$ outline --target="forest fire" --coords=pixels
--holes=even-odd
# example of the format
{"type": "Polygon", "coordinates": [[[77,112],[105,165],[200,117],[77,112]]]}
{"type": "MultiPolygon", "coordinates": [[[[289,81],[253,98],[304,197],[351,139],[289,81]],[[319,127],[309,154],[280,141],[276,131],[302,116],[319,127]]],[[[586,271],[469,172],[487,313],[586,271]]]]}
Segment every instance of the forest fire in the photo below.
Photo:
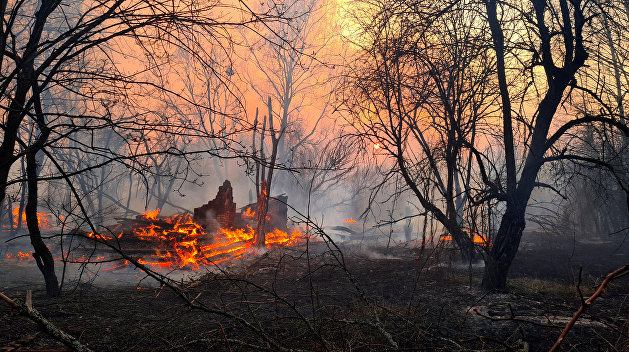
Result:
{"type": "MultiPolygon", "coordinates": [[[[483,246],[487,246],[487,245],[491,246],[491,243],[489,243],[488,238],[482,234],[476,233],[475,232],[472,242],[475,244],[483,246]]],[[[442,235],[441,238],[443,241],[452,242],[453,240],[452,236],[450,235],[442,235]]]]}
{"type": "MultiPolygon", "coordinates": [[[[168,217],[159,217],[159,209],[152,211],[148,211],[137,217],[133,224],[127,225],[128,229],[121,228],[121,233],[117,236],[104,235],[89,233],[86,237],[107,241],[118,240],[121,244],[136,248],[152,248],[155,252],[143,256],[137,261],[141,264],[164,269],[185,269],[196,270],[230,260],[238,260],[253,247],[254,229],[248,225],[243,228],[236,228],[232,229],[220,228],[216,233],[209,233],[204,227],[193,221],[191,214],[178,214],[168,217]]],[[[266,245],[268,249],[274,246],[289,246],[298,244],[305,241],[305,235],[297,230],[287,232],[276,228],[266,234],[266,245]]],[[[254,212],[243,212],[242,217],[253,217],[254,212]]]]}
{"type": "MultiPolygon", "coordinates": [[[[13,218],[13,224],[16,229],[19,223],[20,215],[21,211],[21,218],[22,224],[26,225],[26,213],[20,210],[20,208],[14,208],[12,212],[13,218]]],[[[51,214],[50,213],[44,212],[37,212],[37,221],[40,228],[50,228],[49,222],[47,217],[51,214]]]]}
{"type": "Polygon", "coordinates": [[[176,0],[2,1],[0,149],[0,307],[0,351],[119,350],[303,350],[511,350],[518,351],[602,350],[629,351],[629,188],[629,1],[535,0],[442,1],[366,0],[176,0]]]}
{"type": "Polygon", "coordinates": [[[16,254],[8,253],[6,255],[7,260],[22,261],[29,261],[33,260],[32,251],[30,252],[26,252],[18,251],[16,254]]]}
{"type": "MultiPolygon", "coordinates": [[[[196,270],[230,260],[238,260],[249,251],[254,252],[255,229],[257,220],[255,203],[242,208],[241,212],[236,212],[236,205],[233,201],[231,183],[226,180],[220,188],[215,198],[195,210],[193,214],[186,213],[169,216],[160,216],[160,209],[148,210],[132,218],[120,219],[117,225],[113,226],[110,233],[100,233],[94,232],[84,233],[83,237],[108,245],[100,248],[107,252],[111,248],[118,248],[127,254],[139,258],[138,263],[159,269],[175,270],[179,269],[196,270]]],[[[278,196],[278,200],[270,201],[265,226],[265,246],[268,248],[280,246],[293,246],[306,241],[305,235],[297,230],[290,230],[287,224],[286,196],[278,196]]],[[[74,263],[91,263],[110,262],[113,258],[98,257],[75,251],[74,255],[66,254],[59,256],[54,260],[64,260],[74,263]]],[[[7,254],[7,259],[14,261],[28,260],[33,257],[28,253],[17,252],[19,254],[7,254]]],[[[48,227],[47,213],[38,213],[38,218],[42,227],[48,227]]],[[[122,264],[117,264],[105,270],[121,268],[130,264],[125,260],[122,264]]],[[[14,212],[16,224],[19,212],[16,208],[14,212]]]]}

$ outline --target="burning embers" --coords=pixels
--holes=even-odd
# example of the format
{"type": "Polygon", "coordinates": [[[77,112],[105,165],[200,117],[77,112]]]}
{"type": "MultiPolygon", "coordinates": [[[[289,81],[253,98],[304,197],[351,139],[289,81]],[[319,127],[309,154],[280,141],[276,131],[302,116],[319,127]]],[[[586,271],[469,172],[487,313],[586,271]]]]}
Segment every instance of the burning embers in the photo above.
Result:
{"type": "MultiPolygon", "coordinates": [[[[169,217],[151,217],[157,210],[153,212],[148,212],[137,218],[140,226],[133,226],[130,235],[124,234],[118,237],[121,243],[134,243],[137,250],[147,246],[155,248],[154,252],[138,261],[143,264],[161,268],[198,270],[203,266],[208,266],[220,263],[230,259],[240,259],[252,246],[252,241],[254,234],[252,227],[248,225],[243,228],[236,228],[232,229],[222,228],[213,233],[209,233],[199,224],[193,221],[189,214],[180,214],[169,217]]],[[[290,232],[276,229],[266,235],[266,243],[269,248],[274,245],[288,246],[297,244],[305,240],[304,234],[299,231],[290,232]]]]}
{"type": "MultiPolygon", "coordinates": [[[[220,188],[216,198],[201,207],[194,209],[194,217],[190,214],[178,214],[168,217],[160,215],[160,209],[145,212],[133,218],[120,220],[118,224],[111,229],[111,234],[97,233],[92,232],[82,235],[98,242],[104,242],[115,248],[119,248],[127,254],[137,258],[139,263],[157,269],[186,269],[195,270],[227,261],[241,259],[248,251],[252,253],[257,204],[251,204],[245,207],[242,212],[236,212],[236,205],[233,201],[231,184],[226,181],[220,188]]],[[[269,200],[265,247],[290,246],[305,242],[306,238],[301,231],[287,229],[287,209],[285,196],[280,196],[278,200],[269,200]]],[[[91,263],[112,262],[112,258],[103,253],[91,257],[83,251],[75,251],[57,257],[56,260],[64,259],[73,263],[91,263]]],[[[32,252],[18,252],[3,255],[5,259],[16,262],[33,260],[32,252]]],[[[127,266],[126,260],[122,265],[111,263],[107,270],[127,266]]],[[[49,223],[42,213],[40,226],[45,227],[49,223]]],[[[97,246],[107,252],[105,247],[97,246]]],[[[90,243],[86,248],[93,248],[90,243]]]]}
{"type": "Polygon", "coordinates": [[[7,260],[14,261],[31,261],[34,259],[32,255],[33,251],[25,252],[19,251],[16,253],[9,253],[5,254],[7,260]]]}
{"type": "MultiPolygon", "coordinates": [[[[157,268],[182,269],[198,270],[203,266],[209,266],[229,260],[238,260],[253,247],[255,212],[255,204],[247,206],[242,213],[236,213],[236,205],[233,201],[231,184],[225,180],[214,200],[201,207],[194,209],[194,218],[189,214],[179,214],[168,217],[159,216],[159,209],[145,212],[134,219],[127,219],[120,222],[116,231],[118,236],[89,233],[88,237],[117,244],[128,253],[142,255],[139,263],[157,268]]],[[[273,226],[268,228],[266,236],[266,246],[290,246],[305,241],[305,235],[297,230],[290,231],[286,226],[287,218],[286,198],[284,195],[282,201],[269,202],[268,223],[273,226]]]]}

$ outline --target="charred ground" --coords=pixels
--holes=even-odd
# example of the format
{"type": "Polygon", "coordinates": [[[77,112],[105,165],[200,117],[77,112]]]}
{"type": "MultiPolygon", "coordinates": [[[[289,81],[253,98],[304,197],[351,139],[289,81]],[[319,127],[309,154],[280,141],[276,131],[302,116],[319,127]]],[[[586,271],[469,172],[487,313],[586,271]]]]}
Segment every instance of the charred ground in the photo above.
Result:
{"type": "MultiPolygon", "coordinates": [[[[34,305],[47,318],[94,350],[247,350],[288,348],[311,350],[393,350],[389,338],[399,344],[398,350],[525,350],[545,350],[552,345],[567,321],[582,303],[575,285],[579,279],[579,267],[583,267],[581,290],[586,297],[591,294],[600,276],[625,263],[629,249],[618,241],[585,243],[561,237],[530,233],[525,237],[525,246],[515,260],[509,294],[485,294],[477,289],[483,268],[461,266],[448,248],[421,251],[405,247],[344,250],[342,254],[330,251],[323,242],[310,243],[308,247],[278,249],[246,260],[226,271],[208,273],[197,279],[185,281],[180,285],[187,295],[205,306],[208,310],[191,309],[169,289],[78,284],[67,288],[63,298],[46,300],[40,287],[2,285],[4,291],[12,297],[23,297],[26,289],[35,289],[34,305]]],[[[581,318],[564,343],[564,350],[626,350],[629,345],[629,281],[620,277],[581,318]]],[[[10,350],[64,350],[63,346],[38,331],[37,326],[2,306],[0,310],[0,344],[10,350]]]]}

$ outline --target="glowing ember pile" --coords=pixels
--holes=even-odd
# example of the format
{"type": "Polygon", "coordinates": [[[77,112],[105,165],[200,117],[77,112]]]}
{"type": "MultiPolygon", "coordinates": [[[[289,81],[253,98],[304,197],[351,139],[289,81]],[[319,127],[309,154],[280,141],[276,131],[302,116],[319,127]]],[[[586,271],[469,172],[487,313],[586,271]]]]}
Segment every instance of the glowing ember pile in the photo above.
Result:
{"type": "MultiPolygon", "coordinates": [[[[88,233],[87,237],[108,241],[120,242],[123,249],[130,247],[153,248],[154,252],[141,258],[138,262],[155,268],[184,269],[198,270],[203,266],[208,266],[230,260],[238,259],[252,248],[252,241],[254,237],[254,230],[248,224],[245,228],[235,229],[220,229],[216,234],[208,234],[201,225],[194,222],[190,214],[179,214],[169,217],[159,217],[159,210],[149,211],[139,216],[131,227],[131,232],[123,231],[116,236],[88,233]]],[[[266,245],[269,249],[273,246],[291,246],[305,241],[305,235],[299,231],[295,230],[289,233],[277,228],[266,234],[266,245]]],[[[243,217],[253,217],[253,213],[242,213],[243,217]]]]}

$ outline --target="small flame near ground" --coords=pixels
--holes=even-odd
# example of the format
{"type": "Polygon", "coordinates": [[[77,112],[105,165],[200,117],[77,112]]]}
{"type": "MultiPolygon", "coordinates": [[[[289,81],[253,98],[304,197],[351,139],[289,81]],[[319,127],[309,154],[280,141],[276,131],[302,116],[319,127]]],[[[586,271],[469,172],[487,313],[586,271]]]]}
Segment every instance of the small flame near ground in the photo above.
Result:
{"type": "Polygon", "coordinates": [[[142,216],[148,220],[157,220],[157,217],[160,211],[160,208],[158,208],[152,211],[145,211],[142,216]]]}
{"type": "Polygon", "coordinates": [[[10,261],[31,261],[35,259],[32,255],[33,251],[27,252],[18,251],[16,254],[8,253],[6,254],[6,258],[10,261]]]}
{"type": "MultiPolygon", "coordinates": [[[[16,229],[19,222],[20,214],[21,212],[21,218],[22,222],[21,222],[23,226],[26,226],[26,214],[23,210],[22,212],[19,207],[13,209],[12,213],[13,217],[13,224],[16,229]]],[[[36,212],[37,216],[38,226],[43,229],[49,228],[50,227],[49,223],[48,218],[51,214],[46,212],[36,212]]]]}
{"type": "MultiPolygon", "coordinates": [[[[472,240],[473,243],[481,245],[486,245],[489,243],[488,242],[487,238],[479,234],[475,234],[472,240]]],[[[441,238],[444,241],[449,241],[449,242],[453,241],[453,239],[451,235],[442,235],[441,238]]],[[[491,246],[491,243],[488,244],[491,246]]]]}
{"type": "Polygon", "coordinates": [[[344,224],[345,223],[356,223],[357,221],[351,217],[352,218],[342,220],[344,224]]]}
{"type": "Polygon", "coordinates": [[[255,216],[255,211],[252,211],[251,207],[248,207],[242,214],[243,217],[245,218],[249,218],[253,219],[255,216]]]}

